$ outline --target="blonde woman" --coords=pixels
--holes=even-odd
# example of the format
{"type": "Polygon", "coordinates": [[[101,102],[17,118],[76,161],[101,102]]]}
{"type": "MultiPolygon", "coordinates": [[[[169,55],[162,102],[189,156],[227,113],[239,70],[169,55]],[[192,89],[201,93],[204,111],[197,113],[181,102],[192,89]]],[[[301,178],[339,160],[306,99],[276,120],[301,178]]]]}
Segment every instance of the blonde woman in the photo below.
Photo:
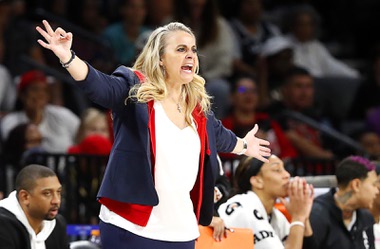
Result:
{"type": "Polygon", "coordinates": [[[110,138],[109,127],[106,114],[99,110],[95,108],[88,108],[82,113],[79,127],[76,135],[75,142],[77,144],[79,144],[86,137],[90,135],[94,135],[97,134],[109,139],[110,138]]]}
{"type": "Polygon", "coordinates": [[[197,74],[199,67],[195,37],[189,28],[180,23],[172,23],[154,30],[134,65],[133,69],[121,66],[110,75],[101,73],[75,55],[71,49],[73,34],[60,28],[53,30],[47,21],[43,21],[45,30],[37,26],[37,30],[47,41],[38,40],[41,46],[52,51],[86,94],[95,102],[112,110],[115,139],[105,174],[97,198],[102,205],[100,213],[100,225],[103,248],[159,248],[194,249],[195,240],[199,235],[197,224],[208,225],[211,221],[213,213],[214,177],[218,172],[217,152],[222,151],[253,156],[265,161],[270,152],[267,141],[256,138],[257,126],[242,139],[223,127],[210,110],[210,101],[204,87],[205,80],[197,74]]]}

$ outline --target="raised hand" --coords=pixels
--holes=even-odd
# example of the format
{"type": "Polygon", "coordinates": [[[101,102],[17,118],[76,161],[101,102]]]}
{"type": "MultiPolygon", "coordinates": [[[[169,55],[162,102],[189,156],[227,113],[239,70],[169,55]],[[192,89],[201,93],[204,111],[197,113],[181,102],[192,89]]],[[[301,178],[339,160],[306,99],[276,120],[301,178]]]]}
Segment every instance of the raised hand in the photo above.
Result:
{"type": "Polygon", "coordinates": [[[243,138],[247,141],[248,147],[248,148],[245,154],[245,155],[254,157],[264,162],[269,162],[267,161],[269,160],[264,157],[268,157],[272,154],[270,152],[271,150],[267,147],[270,143],[267,141],[263,139],[258,138],[254,135],[257,133],[258,129],[258,125],[256,124],[252,130],[248,132],[246,136],[243,138]]]}
{"type": "Polygon", "coordinates": [[[69,61],[71,54],[70,50],[72,45],[73,36],[71,32],[67,32],[59,27],[57,29],[53,30],[50,24],[45,20],[41,21],[46,29],[43,29],[37,25],[36,30],[45,38],[45,42],[40,39],[39,38],[38,42],[41,46],[52,51],[60,60],[60,61],[65,62],[69,61]]]}

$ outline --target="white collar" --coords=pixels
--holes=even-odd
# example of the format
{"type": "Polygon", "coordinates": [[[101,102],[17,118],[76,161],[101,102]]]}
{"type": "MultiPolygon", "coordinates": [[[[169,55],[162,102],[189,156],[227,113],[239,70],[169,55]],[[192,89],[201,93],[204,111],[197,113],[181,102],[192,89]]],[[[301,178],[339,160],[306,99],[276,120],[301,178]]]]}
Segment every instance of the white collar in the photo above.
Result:
{"type": "Polygon", "coordinates": [[[0,206],[6,209],[15,215],[20,222],[25,226],[28,232],[31,243],[31,249],[46,249],[45,245],[45,241],[50,235],[54,228],[56,223],[55,219],[50,221],[46,220],[43,221],[43,226],[41,231],[36,235],[33,229],[30,225],[25,214],[22,209],[17,199],[16,195],[16,191],[14,191],[9,194],[8,198],[6,198],[0,201],[0,206]]]}

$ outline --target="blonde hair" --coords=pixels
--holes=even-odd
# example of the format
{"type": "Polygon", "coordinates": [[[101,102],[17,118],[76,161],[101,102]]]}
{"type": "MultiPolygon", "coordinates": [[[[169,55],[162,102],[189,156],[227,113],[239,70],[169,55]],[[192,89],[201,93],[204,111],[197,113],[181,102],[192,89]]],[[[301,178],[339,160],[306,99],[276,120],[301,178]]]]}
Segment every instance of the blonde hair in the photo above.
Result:
{"type": "MultiPolygon", "coordinates": [[[[172,22],[153,31],[142,51],[136,60],[133,69],[137,70],[144,74],[145,77],[144,84],[138,84],[131,88],[130,93],[128,98],[134,98],[139,102],[145,103],[152,100],[163,100],[168,94],[168,92],[165,81],[164,69],[159,64],[161,56],[163,55],[166,44],[167,37],[170,33],[180,31],[186,32],[195,37],[192,31],[188,27],[181,23],[177,22],[172,22]]],[[[210,96],[207,94],[204,86],[205,82],[204,78],[198,75],[199,69],[199,61],[198,61],[193,80],[189,83],[182,86],[181,98],[185,100],[187,105],[185,115],[186,123],[191,126],[191,113],[199,103],[202,112],[207,113],[210,111],[210,96]]]]}
{"type": "Polygon", "coordinates": [[[93,123],[100,119],[104,119],[107,125],[108,125],[106,114],[95,108],[88,108],[82,113],[81,118],[80,124],[76,135],[75,142],[77,144],[81,142],[84,138],[86,129],[93,123]]]}

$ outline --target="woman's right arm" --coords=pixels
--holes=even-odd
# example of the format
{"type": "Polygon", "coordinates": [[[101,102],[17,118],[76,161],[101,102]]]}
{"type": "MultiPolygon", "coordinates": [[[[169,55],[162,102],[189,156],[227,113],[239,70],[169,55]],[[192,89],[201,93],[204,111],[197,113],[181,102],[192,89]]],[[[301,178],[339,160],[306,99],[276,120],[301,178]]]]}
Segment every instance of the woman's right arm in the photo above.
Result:
{"type": "Polygon", "coordinates": [[[50,50],[57,56],[61,63],[68,63],[66,68],[70,74],[76,81],[80,81],[85,79],[88,73],[88,67],[86,63],[72,53],[71,48],[73,39],[73,35],[71,32],[67,32],[61,28],[57,28],[56,30],[53,30],[49,23],[45,20],[43,20],[43,24],[45,28],[45,30],[38,26],[37,25],[36,30],[45,38],[46,42],[39,39],[38,43],[43,47],[50,50]]]}
{"type": "Polygon", "coordinates": [[[131,86],[139,82],[133,71],[123,66],[114,71],[112,75],[108,75],[98,71],[82,60],[71,51],[73,34],[60,28],[53,30],[49,23],[45,19],[43,22],[45,29],[37,26],[36,29],[45,39],[46,41],[38,40],[39,44],[45,48],[50,50],[57,56],[61,63],[78,83],[78,85],[90,100],[106,108],[114,109],[115,105],[123,104],[129,92],[131,86]]]}

